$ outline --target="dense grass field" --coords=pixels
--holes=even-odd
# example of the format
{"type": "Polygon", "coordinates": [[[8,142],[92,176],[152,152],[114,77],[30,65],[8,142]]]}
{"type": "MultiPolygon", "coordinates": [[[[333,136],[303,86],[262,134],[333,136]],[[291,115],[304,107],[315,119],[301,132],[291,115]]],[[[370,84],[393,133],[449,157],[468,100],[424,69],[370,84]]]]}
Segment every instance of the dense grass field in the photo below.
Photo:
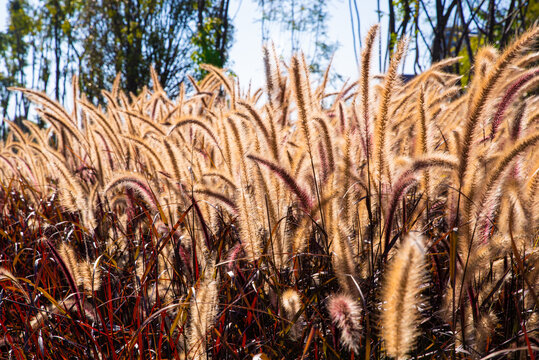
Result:
{"type": "Polygon", "coordinates": [[[469,84],[463,89],[458,76],[445,71],[459,59],[446,59],[404,84],[397,72],[408,45],[401,40],[385,75],[374,75],[370,68],[372,48],[378,29],[374,26],[365,39],[360,79],[331,94],[326,89],[328,73],[315,85],[301,54],[282,64],[271,47],[264,49],[266,88],[241,90],[237,81],[222,70],[207,66],[208,75],[172,100],[166,96],[154,72],[151,87],[136,96],[120,91],[117,80],[111,90],[103,91],[107,107],[94,107],[73,85],[73,102],[69,111],[40,92],[18,88],[36,105],[45,129],[25,120],[22,127],[13,123],[0,151],[0,358],[13,359],[253,359],[407,359],[536,359],[539,351],[539,95],[539,28],[532,28],[501,52],[489,46],[479,50],[469,84]]]}

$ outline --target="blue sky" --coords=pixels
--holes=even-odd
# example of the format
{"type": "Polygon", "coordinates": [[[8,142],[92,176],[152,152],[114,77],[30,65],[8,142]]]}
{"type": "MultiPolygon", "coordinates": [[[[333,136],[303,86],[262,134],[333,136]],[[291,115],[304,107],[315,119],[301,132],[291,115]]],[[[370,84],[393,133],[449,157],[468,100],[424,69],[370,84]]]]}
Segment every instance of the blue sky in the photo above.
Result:
{"type": "MultiPolygon", "coordinates": [[[[264,81],[262,57],[262,45],[260,25],[257,21],[260,11],[255,1],[251,0],[231,0],[231,16],[235,16],[234,23],[236,27],[235,38],[230,54],[232,63],[230,67],[238,76],[242,84],[246,86],[250,79],[255,87],[262,86],[264,81]]],[[[354,54],[354,47],[348,0],[332,0],[328,2],[329,15],[328,24],[328,37],[330,41],[338,41],[339,46],[334,55],[332,69],[341,75],[345,79],[349,78],[354,79],[359,75],[354,54]]],[[[369,28],[378,22],[376,10],[377,4],[375,0],[357,0],[361,25],[360,29],[361,37],[365,36],[369,28]]],[[[273,29],[270,37],[281,55],[287,60],[290,56],[289,45],[286,44],[287,33],[279,33],[279,29],[273,29]]],[[[381,1],[381,9],[383,12],[386,1],[381,1]]],[[[382,19],[382,28],[384,25],[384,19],[382,19]]]]}

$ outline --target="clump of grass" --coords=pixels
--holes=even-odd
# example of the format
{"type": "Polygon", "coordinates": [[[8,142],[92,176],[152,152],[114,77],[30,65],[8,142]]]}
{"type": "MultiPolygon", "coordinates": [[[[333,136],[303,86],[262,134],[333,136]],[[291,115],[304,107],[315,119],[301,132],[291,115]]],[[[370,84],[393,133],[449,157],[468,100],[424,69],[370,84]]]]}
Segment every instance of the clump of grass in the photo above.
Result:
{"type": "Polygon", "coordinates": [[[270,47],[264,49],[266,89],[245,93],[225,71],[209,66],[206,78],[181,89],[178,99],[168,99],[152,70],[153,87],[137,95],[122,93],[117,80],[111,90],[103,92],[108,105],[98,108],[76,91],[71,113],[38,91],[20,89],[34,102],[46,126],[42,129],[26,120],[24,130],[13,123],[0,151],[0,357],[71,358],[194,358],[237,359],[262,354],[270,358],[363,358],[406,357],[429,358],[532,357],[538,346],[538,207],[539,171],[537,95],[531,89],[539,74],[533,64],[539,28],[534,27],[500,53],[492,47],[480,50],[469,88],[460,88],[458,76],[445,71],[456,59],[443,60],[405,84],[399,77],[397,68],[406,50],[406,40],[400,42],[386,75],[371,75],[370,61],[377,32],[376,26],[367,34],[360,79],[335,93],[327,93],[327,71],[319,84],[313,84],[304,58],[298,53],[286,67],[270,47]]]}

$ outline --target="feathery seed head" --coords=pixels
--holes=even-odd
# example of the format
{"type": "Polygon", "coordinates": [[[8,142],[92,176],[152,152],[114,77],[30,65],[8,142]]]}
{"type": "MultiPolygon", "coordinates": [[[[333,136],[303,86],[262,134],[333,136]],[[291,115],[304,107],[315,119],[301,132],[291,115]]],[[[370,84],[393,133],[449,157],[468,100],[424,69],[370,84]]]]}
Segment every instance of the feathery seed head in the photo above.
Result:
{"type": "Polygon", "coordinates": [[[301,300],[299,294],[296,290],[292,289],[288,289],[283,293],[282,298],[282,304],[285,311],[288,317],[291,318],[300,310],[301,306],[301,300]]]}
{"type": "Polygon", "coordinates": [[[282,294],[281,301],[285,316],[287,320],[293,322],[293,324],[291,324],[289,333],[293,340],[298,339],[300,335],[305,323],[303,313],[296,319],[297,314],[302,309],[302,304],[300,294],[296,290],[292,289],[288,289],[282,294]]]}
{"type": "Polygon", "coordinates": [[[384,339],[387,353],[390,357],[400,358],[409,353],[413,346],[418,333],[419,318],[418,307],[420,299],[420,293],[424,280],[424,247],[422,237],[416,234],[410,234],[406,238],[389,265],[386,273],[384,285],[382,291],[382,312],[381,316],[382,328],[382,338],[384,339]]]}
{"type": "Polygon", "coordinates": [[[362,331],[361,324],[361,308],[359,303],[350,296],[345,294],[338,295],[334,295],[329,299],[327,307],[331,318],[334,324],[338,327],[341,332],[341,342],[349,351],[358,352],[359,348],[362,331]]]}

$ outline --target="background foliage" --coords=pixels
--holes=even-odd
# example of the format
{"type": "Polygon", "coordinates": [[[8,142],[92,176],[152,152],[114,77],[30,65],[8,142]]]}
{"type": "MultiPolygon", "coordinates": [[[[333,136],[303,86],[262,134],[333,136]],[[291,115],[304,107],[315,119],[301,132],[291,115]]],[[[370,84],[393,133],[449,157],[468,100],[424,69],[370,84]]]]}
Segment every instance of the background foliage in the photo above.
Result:
{"type": "MultiPolygon", "coordinates": [[[[108,0],[88,1],[76,0],[8,0],[8,28],[0,34],[0,103],[3,117],[9,116],[18,123],[29,116],[30,104],[21,95],[7,91],[9,86],[23,86],[45,91],[63,102],[69,92],[71,76],[79,74],[79,86],[94,103],[104,103],[99,89],[110,88],[116,75],[120,74],[122,88],[137,95],[150,80],[148,68],[154,66],[165,90],[173,97],[178,94],[179,84],[185,80],[188,72],[200,77],[206,73],[198,65],[205,63],[223,67],[229,60],[228,51],[233,43],[234,26],[230,12],[230,0],[108,0]]],[[[480,45],[493,44],[503,48],[511,37],[520,33],[539,16],[539,4],[537,0],[444,0],[390,0],[387,4],[387,12],[383,12],[378,1],[378,19],[386,30],[388,48],[379,50],[379,69],[383,71],[398,39],[406,35],[412,36],[411,47],[414,54],[414,68],[417,73],[426,65],[422,53],[427,53],[431,62],[452,56],[462,56],[462,60],[451,70],[465,76],[464,83],[473,64],[475,53],[480,45]]],[[[272,29],[278,28],[290,41],[290,55],[302,48],[312,71],[319,74],[328,63],[336,46],[347,46],[327,37],[327,22],[331,1],[309,1],[257,0],[262,34],[262,43],[268,41],[272,29]]],[[[348,0],[349,14],[357,55],[361,36],[359,29],[361,19],[357,0],[348,0]]]]}

